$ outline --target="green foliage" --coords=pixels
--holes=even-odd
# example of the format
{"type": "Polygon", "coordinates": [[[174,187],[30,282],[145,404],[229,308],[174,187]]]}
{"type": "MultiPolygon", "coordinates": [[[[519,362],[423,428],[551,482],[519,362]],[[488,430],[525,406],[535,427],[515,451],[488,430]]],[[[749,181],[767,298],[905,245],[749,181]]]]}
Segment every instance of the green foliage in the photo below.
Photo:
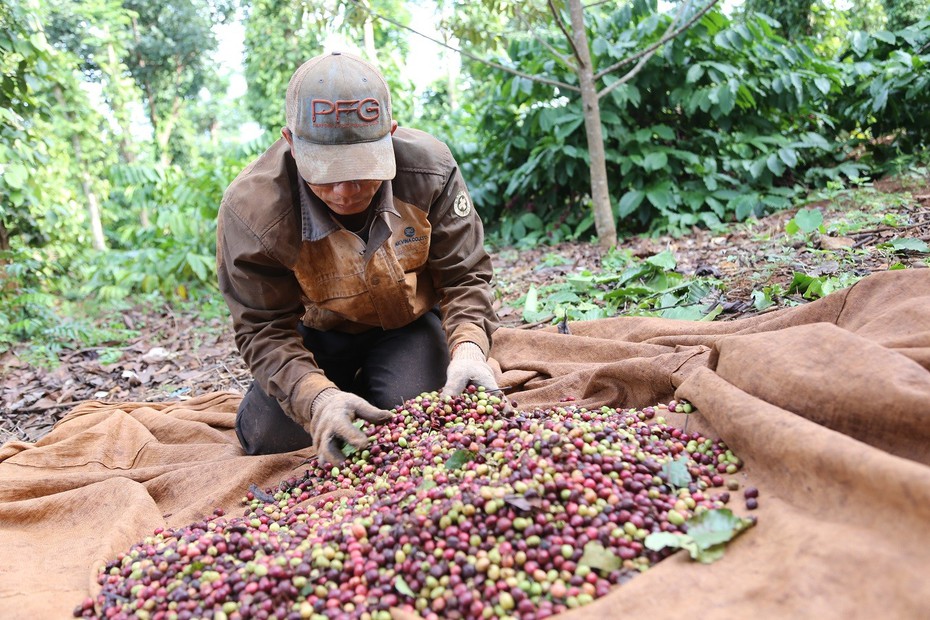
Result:
{"type": "Polygon", "coordinates": [[[883,2],[888,22],[888,29],[894,31],[906,28],[922,20],[926,20],[930,14],[930,1],[926,0],[884,0],[883,2]]]}
{"type": "Polygon", "coordinates": [[[523,319],[527,322],[569,320],[590,320],[622,314],[652,316],[689,320],[712,320],[722,309],[712,300],[718,287],[717,281],[710,278],[688,278],[674,271],[677,262],[669,250],[643,260],[636,260],[629,251],[611,250],[602,260],[602,269],[598,274],[585,270],[567,277],[564,282],[558,282],[539,288],[531,286],[523,300],[523,319]]]}
{"type": "Polygon", "coordinates": [[[917,238],[896,238],[884,243],[880,244],[876,247],[888,249],[895,253],[906,253],[910,252],[917,253],[926,253],[930,252],[930,246],[927,242],[917,238]]]}
{"type": "MultiPolygon", "coordinates": [[[[305,61],[325,51],[323,45],[332,32],[338,32],[350,47],[364,48],[364,25],[369,21],[373,32],[375,57],[367,59],[378,66],[390,86],[392,97],[392,115],[402,123],[413,118],[413,101],[408,95],[413,89],[410,81],[403,76],[401,70],[407,47],[406,41],[396,27],[373,18],[355,2],[340,0],[332,4],[302,0],[296,3],[279,0],[255,0],[247,10],[245,25],[245,77],[249,84],[245,102],[254,119],[267,131],[276,136],[285,123],[285,94],[290,76],[305,61]]],[[[366,3],[376,13],[386,15],[402,23],[410,21],[409,12],[402,1],[394,0],[373,0],[366,3]]]]}
{"type": "Polygon", "coordinates": [[[18,4],[1,3],[0,8],[0,198],[0,250],[10,249],[10,237],[21,237],[39,242],[43,239],[43,232],[37,224],[34,214],[43,200],[43,187],[33,174],[48,162],[48,137],[38,130],[36,122],[47,100],[46,96],[55,81],[55,54],[42,33],[39,15],[18,4]]]}
{"type": "MultiPolygon", "coordinates": [[[[601,119],[615,213],[626,230],[682,233],[694,226],[710,227],[787,207],[802,192],[827,180],[860,175],[861,166],[846,159],[842,142],[832,138],[836,121],[823,112],[845,82],[840,65],[820,58],[803,43],[790,44],[779,38],[767,20],[757,17],[738,23],[713,10],[651,61],[648,68],[601,100],[601,119]]],[[[472,66],[480,85],[468,111],[480,129],[477,138],[456,147],[459,160],[474,160],[462,165],[486,221],[501,222],[491,236],[505,243],[522,239],[528,244],[547,239],[559,241],[590,234],[588,156],[579,99],[563,95],[547,85],[486,68],[472,66]]],[[[656,14],[635,15],[628,10],[592,16],[589,36],[596,66],[607,66],[654,41],[666,28],[670,17],[656,14]]],[[[574,73],[552,59],[536,38],[512,40],[506,61],[526,72],[574,83],[574,73]]]]}
{"type": "Polygon", "coordinates": [[[779,284],[766,286],[759,290],[754,290],[751,294],[752,303],[754,308],[759,311],[764,310],[774,305],[780,299],[785,297],[786,293],[779,284]]]}
{"type": "Polygon", "coordinates": [[[176,165],[120,165],[110,171],[115,185],[107,211],[112,214],[130,213],[126,216],[108,221],[109,239],[112,250],[92,260],[81,261],[80,279],[82,291],[106,299],[118,299],[131,294],[158,292],[168,297],[187,298],[192,288],[205,289],[215,288],[215,249],[216,219],[223,192],[235,175],[255,156],[258,145],[251,145],[244,148],[198,159],[193,169],[183,169],[176,165]],[[131,215],[143,207],[151,213],[151,225],[144,227],[131,215]]]}
{"type": "MultiPolygon", "coordinates": [[[[863,149],[900,167],[910,163],[907,155],[926,151],[928,77],[923,56],[928,50],[920,24],[899,35],[853,33],[848,44],[828,46],[804,37],[790,44],[780,38],[767,18],[750,15],[736,22],[712,11],[687,33],[665,47],[641,73],[600,101],[612,199],[622,230],[683,233],[698,225],[708,228],[785,208],[810,190],[831,183],[861,183],[879,158],[856,159],[863,149]],[[893,114],[877,116],[894,105],[893,114]],[[865,60],[849,60],[857,53],[865,60]]],[[[524,246],[585,238],[592,233],[587,151],[578,96],[476,63],[466,63],[474,79],[469,100],[438,132],[452,145],[484,219],[489,222],[489,240],[496,244],[524,246]],[[477,125],[477,133],[461,129],[477,125]]],[[[642,48],[664,31],[668,17],[625,9],[599,14],[591,7],[588,32],[596,67],[606,66],[642,48]]],[[[526,73],[574,84],[575,76],[535,37],[515,36],[500,61],[526,73]]],[[[565,42],[554,28],[546,36],[548,45],[558,48],[565,42]]]]}
{"type": "Polygon", "coordinates": [[[281,127],[285,126],[285,94],[290,76],[303,62],[317,53],[322,44],[322,34],[309,26],[320,21],[321,17],[313,12],[304,19],[304,10],[296,7],[294,2],[286,0],[254,0],[246,10],[244,46],[247,51],[244,60],[244,74],[249,86],[245,96],[245,103],[254,119],[267,131],[276,136],[281,127]],[[295,45],[294,41],[301,41],[300,45],[295,45]]]}
{"type": "Polygon", "coordinates": [[[822,275],[811,275],[795,271],[792,281],[788,287],[787,294],[797,293],[806,299],[811,300],[823,297],[833,292],[849,287],[862,277],[852,274],[844,274],[836,276],[822,275]]]}
{"type": "Polygon", "coordinates": [[[879,171],[894,170],[913,165],[920,153],[930,148],[930,89],[930,18],[898,31],[854,32],[850,35],[848,48],[840,57],[847,86],[833,102],[834,114],[840,121],[839,128],[852,136],[860,149],[866,153],[879,171]]]}
{"type": "Polygon", "coordinates": [[[132,334],[123,326],[113,327],[100,317],[119,310],[113,307],[102,313],[99,308],[84,308],[82,302],[71,301],[48,284],[53,281],[60,281],[39,256],[27,251],[0,252],[0,260],[4,261],[1,280],[5,283],[0,290],[0,353],[16,348],[24,341],[30,345],[18,354],[26,361],[44,367],[55,367],[58,363],[58,354],[65,349],[80,346],[93,346],[113,340],[124,340],[132,334]]]}
{"type": "Polygon", "coordinates": [[[812,8],[814,4],[813,0],[747,0],[743,8],[748,14],[761,13],[769,16],[778,21],[777,33],[788,40],[797,40],[811,35],[813,31],[812,24],[812,8]]]}
{"type": "Polygon", "coordinates": [[[178,117],[181,101],[195,101],[204,87],[210,86],[214,74],[211,55],[218,47],[214,26],[226,22],[236,9],[236,0],[172,0],[157,2],[146,0],[123,0],[123,7],[133,15],[133,43],[125,58],[125,63],[143,95],[149,120],[153,128],[157,155],[164,161],[169,160],[168,148],[178,117]]]}

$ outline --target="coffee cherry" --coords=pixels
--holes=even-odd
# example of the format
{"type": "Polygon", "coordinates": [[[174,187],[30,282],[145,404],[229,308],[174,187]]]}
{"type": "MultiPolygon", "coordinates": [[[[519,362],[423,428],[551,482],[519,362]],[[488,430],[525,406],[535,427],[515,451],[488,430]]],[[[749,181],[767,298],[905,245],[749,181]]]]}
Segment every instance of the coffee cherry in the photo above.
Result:
{"type": "MultiPolygon", "coordinates": [[[[75,617],[131,618],[343,618],[390,619],[392,607],[429,618],[545,618],[592,601],[672,553],[648,551],[642,542],[650,532],[685,532],[691,515],[727,503],[729,495],[708,490],[724,484],[723,474],[738,471],[742,464],[723,442],[668,426],[655,411],[691,407],[682,401],[637,410],[603,407],[592,411],[574,406],[570,398],[549,409],[502,412],[501,398],[473,386],[457,397],[426,392],[394,409],[391,421],[367,429],[370,445],[334,468],[315,463],[272,489],[246,491],[241,516],[215,512],[211,517],[178,529],[160,529],[108,563],[99,574],[100,593],[75,607],[75,617]],[[671,483],[666,464],[682,459],[691,483],[671,483]],[[585,559],[592,544],[601,558],[613,556],[619,568],[610,571],[585,559]]],[[[745,489],[746,507],[755,509],[757,490],[745,489]]]]}

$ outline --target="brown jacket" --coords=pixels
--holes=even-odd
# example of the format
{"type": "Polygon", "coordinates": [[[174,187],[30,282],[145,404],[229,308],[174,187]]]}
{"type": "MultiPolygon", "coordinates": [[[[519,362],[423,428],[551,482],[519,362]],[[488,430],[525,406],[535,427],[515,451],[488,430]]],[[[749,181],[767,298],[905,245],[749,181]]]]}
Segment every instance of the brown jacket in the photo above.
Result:
{"type": "Polygon", "coordinates": [[[375,213],[367,243],[335,221],[330,212],[300,178],[286,140],[281,139],[239,174],[224,194],[218,218],[217,253],[219,287],[232,313],[236,343],[255,380],[292,417],[306,416],[317,393],[335,385],[324,376],[295,330],[299,319],[312,328],[356,333],[375,327],[389,329],[405,326],[439,304],[450,348],[463,341],[476,342],[486,354],[498,320],[492,307],[492,265],[483,245],[483,230],[455,161],[446,145],[422,132],[399,127],[393,138],[397,168],[395,180],[384,182],[373,202],[375,213]]]}

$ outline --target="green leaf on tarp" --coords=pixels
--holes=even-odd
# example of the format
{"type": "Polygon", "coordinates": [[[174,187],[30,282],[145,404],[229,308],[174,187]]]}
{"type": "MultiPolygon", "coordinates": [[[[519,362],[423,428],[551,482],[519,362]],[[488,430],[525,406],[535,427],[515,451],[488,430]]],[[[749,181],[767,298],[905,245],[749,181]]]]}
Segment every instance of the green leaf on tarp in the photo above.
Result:
{"type": "Polygon", "coordinates": [[[428,479],[422,481],[418,487],[418,491],[419,490],[427,491],[439,485],[433,479],[428,479]]]}
{"type": "Polygon", "coordinates": [[[401,594],[412,598],[416,598],[416,595],[401,575],[397,575],[394,582],[394,586],[397,591],[401,594]]]}
{"type": "Polygon", "coordinates": [[[680,457],[680,458],[664,463],[661,471],[667,476],[669,484],[679,488],[683,488],[690,484],[693,480],[687,465],[688,457],[680,457]]]}
{"type": "Polygon", "coordinates": [[[644,544],[646,548],[655,551],[659,551],[665,548],[680,548],[685,536],[669,532],[652,532],[644,540],[644,544]]]}
{"type": "Polygon", "coordinates": [[[896,252],[901,252],[910,251],[922,253],[926,253],[930,252],[930,246],[923,240],[915,238],[895,238],[888,242],[879,244],[878,247],[883,248],[889,248],[896,252]]]}
{"type": "Polygon", "coordinates": [[[582,556],[578,563],[599,571],[606,573],[619,569],[622,565],[621,559],[611,551],[603,546],[599,541],[589,541],[584,547],[582,556]]]}
{"type": "Polygon", "coordinates": [[[706,548],[702,548],[692,541],[682,547],[688,551],[692,558],[706,564],[711,563],[723,557],[725,549],[725,544],[721,544],[706,548]]]}
{"type": "Polygon", "coordinates": [[[646,548],[657,551],[667,548],[679,548],[687,550],[692,558],[703,563],[710,563],[722,557],[727,543],[740,533],[755,524],[753,520],[737,517],[728,509],[712,509],[692,517],[686,522],[688,534],[675,534],[668,532],[658,532],[648,535],[644,541],[646,548]]]}
{"type": "MultiPolygon", "coordinates": [[[[358,449],[354,446],[347,442],[344,442],[340,450],[344,456],[349,457],[358,452],[358,449]]],[[[353,422],[354,426],[361,431],[364,425],[364,420],[358,419],[353,422]]]]}
{"type": "Polygon", "coordinates": [[[476,457],[476,453],[470,450],[462,449],[458,449],[453,453],[445,463],[445,468],[451,470],[457,470],[462,468],[467,463],[471,461],[476,457]]]}
{"type": "Polygon", "coordinates": [[[707,548],[731,540],[742,526],[743,520],[735,515],[728,509],[715,509],[703,512],[690,518],[687,522],[687,533],[700,547],[707,548]]]}

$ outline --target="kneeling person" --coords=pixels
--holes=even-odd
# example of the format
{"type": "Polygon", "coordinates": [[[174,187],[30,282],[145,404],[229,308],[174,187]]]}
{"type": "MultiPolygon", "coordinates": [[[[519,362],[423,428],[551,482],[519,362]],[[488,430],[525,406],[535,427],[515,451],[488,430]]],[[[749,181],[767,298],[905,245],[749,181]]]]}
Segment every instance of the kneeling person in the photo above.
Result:
{"type": "Polygon", "coordinates": [[[492,264],[483,246],[483,229],[449,147],[424,132],[398,127],[391,114],[390,94],[383,78],[373,66],[351,54],[333,53],[307,60],[292,76],[286,94],[286,124],[280,139],[239,174],[224,194],[218,218],[217,253],[219,286],[232,314],[236,344],[255,379],[239,406],[235,427],[240,441],[247,454],[281,453],[314,445],[322,460],[339,462],[344,441],[360,449],[367,444],[367,436],[352,423],[357,417],[377,424],[390,418],[388,409],[427,390],[458,394],[470,383],[498,388],[486,356],[498,321],[492,306],[492,264]]]}

